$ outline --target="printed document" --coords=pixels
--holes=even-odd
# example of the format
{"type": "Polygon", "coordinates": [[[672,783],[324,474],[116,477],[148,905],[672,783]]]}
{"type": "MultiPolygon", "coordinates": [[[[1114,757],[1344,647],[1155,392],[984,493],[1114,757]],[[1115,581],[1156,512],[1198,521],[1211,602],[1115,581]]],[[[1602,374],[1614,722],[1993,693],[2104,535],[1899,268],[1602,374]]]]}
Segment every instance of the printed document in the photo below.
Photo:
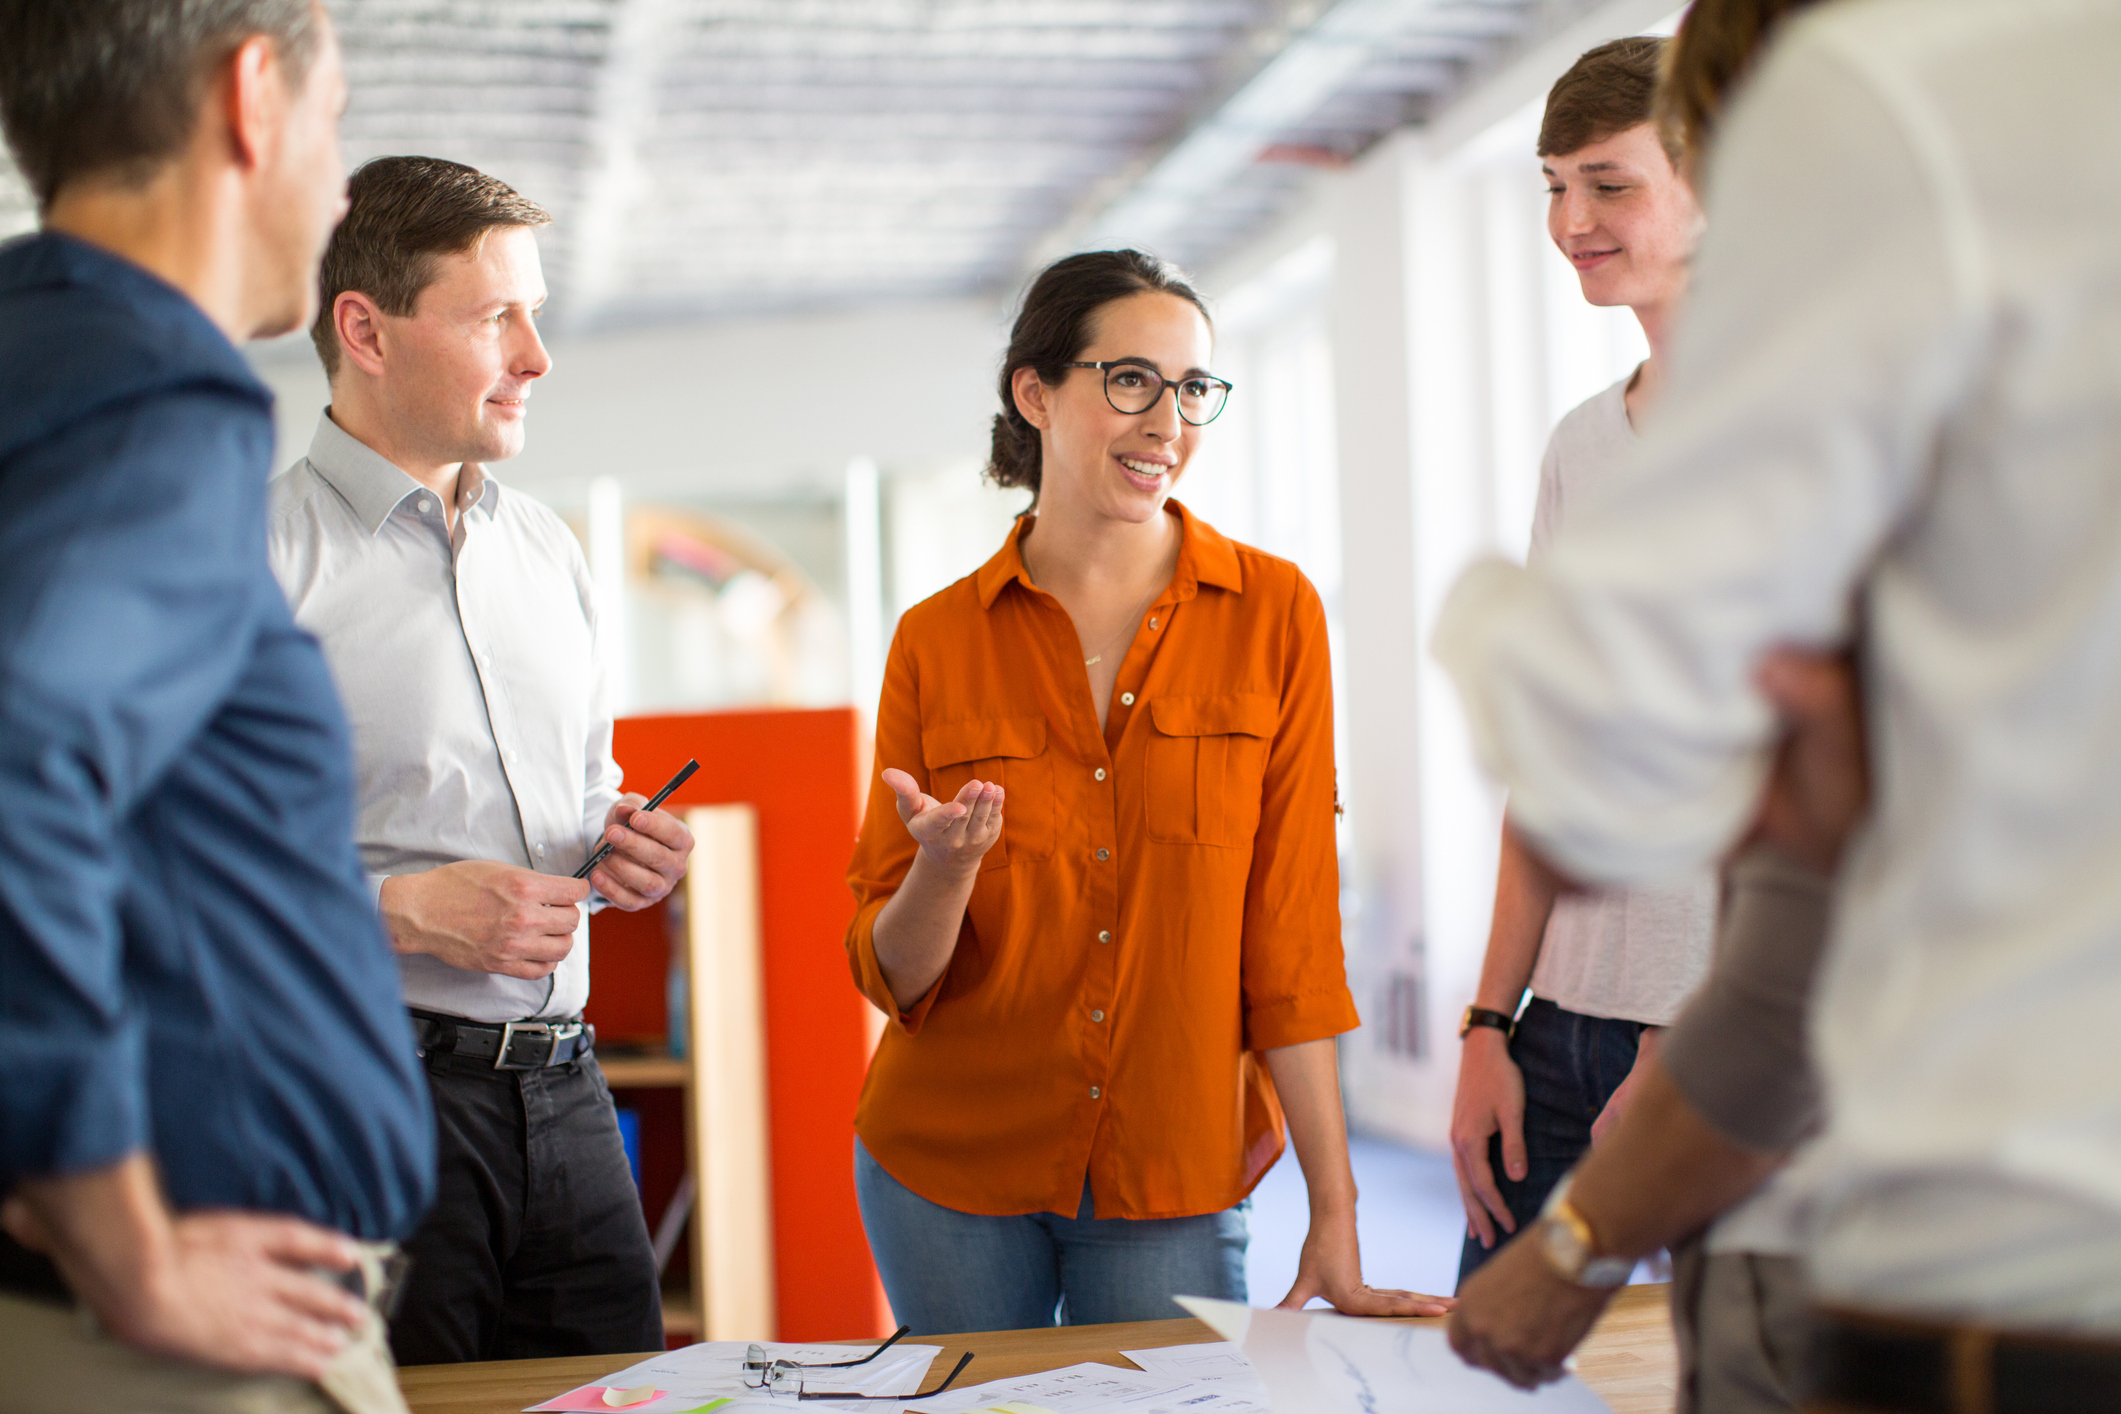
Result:
{"type": "Polygon", "coordinates": [[[1442,1328],[1362,1321],[1327,1313],[1254,1309],[1232,1302],[1180,1296],[1178,1302],[1239,1348],[1263,1380],[1275,1414],[1532,1414],[1610,1414],[1605,1402],[1573,1375],[1532,1393],[1519,1390],[1489,1373],[1466,1366],[1450,1348],[1442,1328]]]}
{"type": "MultiPolygon", "coordinates": [[[[797,1379],[807,1390],[909,1398],[922,1386],[939,1345],[896,1344],[868,1363],[841,1369],[814,1368],[788,1376],[783,1394],[748,1387],[742,1367],[750,1342],[702,1342],[654,1357],[529,1408],[538,1411],[623,1411],[627,1414],[762,1414],[769,1409],[785,1414],[798,1410],[847,1411],[867,1408],[893,1414],[901,1405],[871,1403],[799,1402],[794,1398],[797,1379]]],[[[857,1359],[867,1352],[860,1346],[769,1343],[761,1343],[768,1358],[816,1366],[857,1359]]]]}

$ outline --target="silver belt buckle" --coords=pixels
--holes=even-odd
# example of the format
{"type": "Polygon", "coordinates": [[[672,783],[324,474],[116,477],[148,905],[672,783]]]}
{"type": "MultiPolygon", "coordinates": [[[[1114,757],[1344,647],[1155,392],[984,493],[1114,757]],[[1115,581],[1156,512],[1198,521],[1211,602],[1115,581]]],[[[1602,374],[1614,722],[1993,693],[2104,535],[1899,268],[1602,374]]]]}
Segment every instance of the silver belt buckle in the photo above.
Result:
{"type": "MultiPolygon", "coordinates": [[[[494,1063],[494,1069],[509,1068],[509,1059],[515,1035],[542,1036],[547,1040],[547,1056],[539,1065],[550,1066],[560,1038],[550,1024],[534,1021],[508,1021],[503,1024],[501,1041],[494,1063]]],[[[530,1064],[519,1068],[537,1068],[530,1064]]]]}

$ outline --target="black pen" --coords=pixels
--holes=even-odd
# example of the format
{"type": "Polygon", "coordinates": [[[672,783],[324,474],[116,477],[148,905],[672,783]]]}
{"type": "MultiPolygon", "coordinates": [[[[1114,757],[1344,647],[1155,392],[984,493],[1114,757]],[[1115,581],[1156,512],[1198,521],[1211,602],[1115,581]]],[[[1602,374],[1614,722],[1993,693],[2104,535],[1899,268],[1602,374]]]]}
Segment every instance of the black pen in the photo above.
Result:
{"type": "MultiPolygon", "coordinates": [[[[641,808],[647,811],[654,811],[682,784],[699,769],[697,760],[690,760],[641,808]]],[[[573,878],[584,879],[613,851],[614,845],[607,841],[598,848],[574,873],[573,878]]]]}

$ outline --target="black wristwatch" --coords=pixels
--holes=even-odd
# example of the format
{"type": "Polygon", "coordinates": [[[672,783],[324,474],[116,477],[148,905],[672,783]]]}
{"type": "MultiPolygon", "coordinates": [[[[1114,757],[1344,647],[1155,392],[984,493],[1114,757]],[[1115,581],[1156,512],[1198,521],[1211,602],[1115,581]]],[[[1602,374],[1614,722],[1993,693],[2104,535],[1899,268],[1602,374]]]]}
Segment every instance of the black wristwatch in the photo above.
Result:
{"type": "Polygon", "coordinates": [[[1462,1041],[1474,1028],[1487,1027],[1502,1031],[1506,1038],[1514,1035],[1514,1019],[1507,1013],[1477,1006],[1467,1006],[1458,1036],[1462,1041]]]}

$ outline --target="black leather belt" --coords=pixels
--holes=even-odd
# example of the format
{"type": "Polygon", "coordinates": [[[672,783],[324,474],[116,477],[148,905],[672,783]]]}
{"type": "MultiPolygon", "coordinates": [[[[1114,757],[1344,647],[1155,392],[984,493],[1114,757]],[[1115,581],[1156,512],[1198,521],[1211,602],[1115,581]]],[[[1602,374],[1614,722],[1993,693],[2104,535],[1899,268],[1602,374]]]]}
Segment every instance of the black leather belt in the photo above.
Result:
{"type": "Polygon", "coordinates": [[[2121,1410],[2121,1342],[1996,1332],[1977,1327],[1922,1323],[1833,1310],[1815,1311],[1808,1395],[1811,1403],[1847,1409],[1912,1414],[2087,1414],[2121,1410]]]}
{"type": "Polygon", "coordinates": [[[592,1052],[595,1039],[594,1027],[575,1018],[558,1021],[513,1021],[497,1024],[478,1023],[455,1017],[412,1009],[411,1013],[421,1056],[454,1055],[473,1060],[491,1061],[494,1069],[536,1069],[570,1063],[592,1052]]]}

